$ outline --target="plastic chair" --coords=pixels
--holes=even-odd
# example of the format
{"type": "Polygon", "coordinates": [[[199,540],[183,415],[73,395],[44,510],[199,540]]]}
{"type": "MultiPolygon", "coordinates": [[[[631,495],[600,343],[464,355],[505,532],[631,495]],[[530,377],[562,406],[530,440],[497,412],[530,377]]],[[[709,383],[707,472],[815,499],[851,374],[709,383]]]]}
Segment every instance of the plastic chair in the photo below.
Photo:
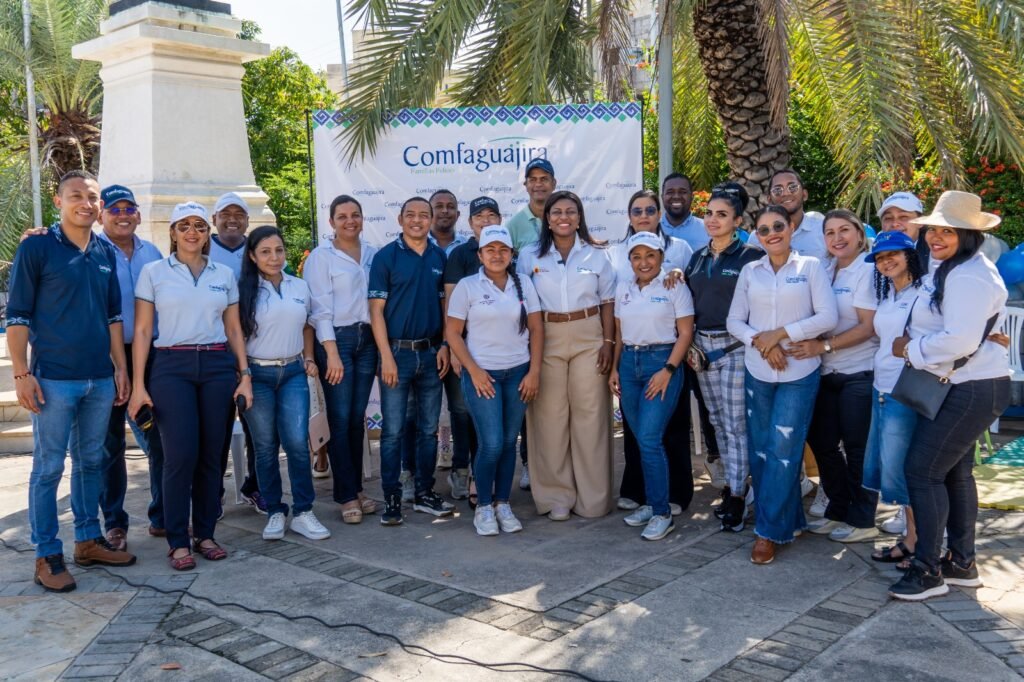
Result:
{"type": "MultiPolygon", "coordinates": [[[[1024,366],[1022,366],[1022,354],[1021,350],[1022,336],[1022,329],[1024,329],[1024,308],[1014,307],[1007,307],[1005,318],[1000,326],[999,331],[1009,337],[1010,341],[1008,350],[1009,362],[1009,367],[1011,371],[1011,382],[1024,382],[1024,366]]],[[[999,419],[996,419],[984,435],[986,450],[990,456],[994,453],[994,449],[991,438],[991,433],[999,433],[999,419]]],[[[976,441],[975,458],[975,464],[982,464],[981,451],[981,441],[976,441]]]]}

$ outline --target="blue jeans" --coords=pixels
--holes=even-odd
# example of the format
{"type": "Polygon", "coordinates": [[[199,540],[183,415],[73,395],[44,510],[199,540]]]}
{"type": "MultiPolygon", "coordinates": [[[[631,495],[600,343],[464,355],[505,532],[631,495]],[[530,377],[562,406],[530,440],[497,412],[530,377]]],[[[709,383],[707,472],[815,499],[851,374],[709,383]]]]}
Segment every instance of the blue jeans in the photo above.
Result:
{"type": "Polygon", "coordinates": [[[335,329],[336,345],[344,370],[343,380],[334,386],[322,379],[327,365],[326,353],[320,343],[315,344],[315,354],[327,408],[328,423],[331,435],[326,447],[332,471],[334,501],[341,504],[356,500],[363,489],[363,445],[365,429],[365,414],[378,364],[378,353],[369,324],[356,324],[335,329]]]}
{"type": "Polygon", "coordinates": [[[45,401],[39,414],[32,414],[34,441],[33,462],[29,485],[29,513],[32,541],[36,546],[36,557],[63,553],[63,546],[59,536],[57,501],[57,491],[64,469],[65,458],[70,450],[72,465],[70,480],[75,542],[82,542],[102,536],[98,515],[105,453],[103,447],[110,412],[116,393],[112,378],[92,380],[51,380],[38,378],[45,401]]]}
{"type": "MultiPolygon", "coordinates": [[[[460,376],[450,369],[442,381],[449,411],[452,442],[452,469],[465,469],[469,467],[473,453],[477,450],[477,437],[463,393],[463,387],[460,376]]],[[[415,416],[417,409],[414,397],[411,393],[406,419],[407,427],[403,445],[403,469],[415,473],[415,416]]]]}
{"type": "Polygon", "coordinates": [[[474,468],[479,505],[490,505],[494,500],[509,501],[516,462],[516,443],[527,406],[519,396],[519,386],[529,369],[529,362],[512,368],[501,370],[486,370],[494,382],[495,397],[491,398],[478,397],[468,371],[462,370],[461,384],[465,397],[465,402],[478,434],[478,447],[475,459],[474,468]]]}
{"type": "Polygon", "coordinates": [[[792,542],[795,530],[804,530],[807,526],[800,491],[800,476],[802,469],[804,443],[808,432],[820,379],[820,372],[814,371],[807,376],[791,382],[773,383],[757,380],[747,370],[745,378],[745,389],[747,393],[747,418],[750,466],[756,506],[755,534],[778,544],[792,542]]]}
{"type": "Polygon", "coordinates": [[[242,414],[252,434],[259,489],[267,504],[268,514],[288,513],[288,505],[282,502],[282,486],[278,453],[282,445],[285,451],[295,515],[311,510],[315,497],[309,460],[308,431],[309,407],[309,392],[303,362],[296,360],[283,367],[250,365],[252,372],[253,406],[242,414]]]}
{"type": "Polygon", "coordinates": [[[904,469],[904,465],[918,421],[918,413],[889,396],[872,389],[872,414],[866,447],[863,475],[863,488],[880,493],[880,499],[887,504],[909,505],[910,501],[904,469]]]}
{"type": "Polygon", "coordinates": [[[443,387],[437,368],[437,347],[421,350],[400,349],[392,344],[391,350],[397,366],[398,384],[392,388],[380,383],[382,423],[381,444],[381,471],[383,492],[388,495],[401,493],[400,477],[402,458],[402,446],[407,424],[406,419],[410,393],[415,394],[417,404],[415,493],[419,495],[433,490],[437,451],[437,432],[443,387]]]}
{"type": "Polygon", "coordinates": [[[683,372],[673,373],[664,397],[658,396],[650,400],[645,397],[645,390],[652,376],[662,369],[669,358],[673,344],[663,344],[644,347],[626,346],[621,355],[618,371],[621,389],[620,404],[624,416],[631,426],[639,448],[647,506],[651,506],[654,514],[664,516],[670,514],[668,478],[668,461],[663,441],[666,428],[676,408],[683,383],[683,372]]]}

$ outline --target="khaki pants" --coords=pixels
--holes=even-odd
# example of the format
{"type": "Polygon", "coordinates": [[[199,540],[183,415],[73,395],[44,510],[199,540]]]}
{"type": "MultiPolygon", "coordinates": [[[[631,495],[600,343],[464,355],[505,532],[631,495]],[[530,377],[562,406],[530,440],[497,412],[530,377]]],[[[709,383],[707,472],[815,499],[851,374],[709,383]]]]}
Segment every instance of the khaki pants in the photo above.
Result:
{"type": "Polygon", "coordinates": [[[606,376],[598,373],[596,364],[603,337],[599,316],[563,323],[545,323],[545,343],[539,395],[529,406],[527,414],[529,461],[532,494],[539,514],[546,514],[556,507],[568,509],[583,517],[601,517],[612,509],[612,455],[611,398],[606,376]]]}

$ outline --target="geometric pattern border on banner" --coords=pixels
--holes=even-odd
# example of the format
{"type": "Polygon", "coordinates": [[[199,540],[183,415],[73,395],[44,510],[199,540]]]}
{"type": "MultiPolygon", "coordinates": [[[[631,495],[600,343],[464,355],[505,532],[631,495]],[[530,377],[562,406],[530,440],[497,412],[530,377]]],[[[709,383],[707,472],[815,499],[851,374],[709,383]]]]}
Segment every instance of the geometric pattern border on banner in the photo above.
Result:
{"type": "MultiPolygon", "coordinates": [[[[386,124],[394,128],[400,127],[465,125],[484,126],[513,125],[534,122],[546,123],[611,121],[612,120],[641,119],[641,107],[637,102],[622,103],[560,104],[520,106],[437,108],[410,108],[387,114],[384,118],[386,124]]],[[[344,111],[330,110],[314,110],[311,114],[313,128],[347,128],[351,123],[344,111]]]]}

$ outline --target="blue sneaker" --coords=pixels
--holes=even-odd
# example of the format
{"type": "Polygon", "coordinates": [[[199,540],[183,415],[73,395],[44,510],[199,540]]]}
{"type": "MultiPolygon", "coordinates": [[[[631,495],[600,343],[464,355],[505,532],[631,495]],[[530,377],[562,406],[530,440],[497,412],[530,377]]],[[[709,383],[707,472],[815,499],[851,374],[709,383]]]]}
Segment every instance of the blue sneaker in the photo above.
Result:
{"type": "Polygon", "coordinates": [[[242,493],[242,497],[245,502],[254,507],[258,514],[266,515],[268,511],[268,507],[266,502],[257,489],[251,493],[242,493]]]}
{"type": "Polygon", "coordinates": [[[650,541],[660,540],[675,530],[672,516],[669,514],[664,516],[658,515],[652,516],[641,535],[642,539],[650,541]]]}
{"type": "Polygon", "coordinates": [[[654,516],[652,507],[648,505],[642,505],[623,519],[626,524],[633,527],[638,527],[646,525],[652,518],[654,516]]]}

